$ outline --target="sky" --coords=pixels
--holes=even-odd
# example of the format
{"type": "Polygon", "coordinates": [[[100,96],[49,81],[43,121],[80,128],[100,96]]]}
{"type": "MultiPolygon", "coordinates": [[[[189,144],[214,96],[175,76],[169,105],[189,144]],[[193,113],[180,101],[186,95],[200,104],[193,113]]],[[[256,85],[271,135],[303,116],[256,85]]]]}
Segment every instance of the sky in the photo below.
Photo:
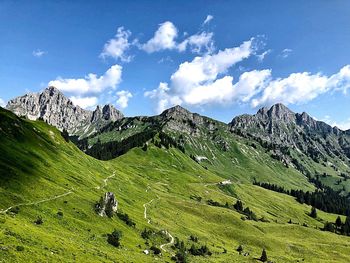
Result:
{"type": "Polygon", "coordinates": [[[154,115],[174,105],[180,105],[192,111],[226,122],[238,115],[246,113],[252,114],[262,107],[268,107],[276,103],[283,103],[296,112],[307,112],[313,117],[344,129],[350,129],[350,1],[344,0],[296,0],[196,1],[99,1],[11,1],[1,0],[0,5],[0,106],[4,106],[8,100],[29,92],[39,92],[51,85],[59,89],[77,105],[92,110],[98,105],[112,103],[127,116],[154,115]]]}

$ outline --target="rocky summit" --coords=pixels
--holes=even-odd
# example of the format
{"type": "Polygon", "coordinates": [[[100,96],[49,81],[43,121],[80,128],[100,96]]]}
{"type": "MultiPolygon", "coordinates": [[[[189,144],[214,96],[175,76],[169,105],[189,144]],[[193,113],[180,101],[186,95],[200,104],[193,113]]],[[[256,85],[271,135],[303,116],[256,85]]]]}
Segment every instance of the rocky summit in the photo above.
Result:
{"type": "Polygon", "coordinates": [[[86,136],[96,131],[101,127],[108,123],[122,118],[123,114],[111,105],[106,105],[102,108],[99,106],[93,111],[82,109],[81,107],[74,105],[72,101],[63,95],[63,93],[53,86],[46,88],[42,93],[30,93],[13,99],[9,101],[6,107],[17,115],[26,117],[32,120],[41,119],[61,130],[66,129],[70,135],[86,136]]]}

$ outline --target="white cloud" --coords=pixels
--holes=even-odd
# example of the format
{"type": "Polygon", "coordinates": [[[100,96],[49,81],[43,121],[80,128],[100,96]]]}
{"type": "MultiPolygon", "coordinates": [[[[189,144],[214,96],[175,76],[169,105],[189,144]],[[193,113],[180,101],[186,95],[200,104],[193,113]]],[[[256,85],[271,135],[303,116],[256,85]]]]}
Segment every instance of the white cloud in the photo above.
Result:
{"type": "MultiPolygon", "coordinates": [[[[165,108],[176,104],[180,104],[184,103],[192,105],[199,105],[209,103],[224,103],[229,101],[236,92],[232,83],[233,78],[229,76],[218,78],[219,75],[225,74],[230,67],[248,57],[254,52],[253,45],[253,39],[245,42],[240,47],[229,48],[212,55],[207,54],[201,57],[196,57],[190,62],[185,62],[181,64],[176,72],[170,77],[170,85],[166,83],[161,83],[157,89],[151,91],[145,92],[145,96],[158,101],[157,112],[161,112],[165,108]]],[[[242,81],[246,81],[243,77],[242,81]]],[[[237,89],[241,88],[237,85],[237,89]]]]}
{"type": "Polygon", "coordinates": [[[98,101],[97,97],[85,97],[75,96],[71,96],[70,99],[73,103],[75,105],[77,105],[84,109],[89,108],[96,106],[98,101]]]}
{"type": "Polygon", "coordinates": [[[177,37],[178,33],[177,29],[172,22],[168,21],[165,22],[161,24],[160,24],[158,29],[155,33],[153,37],[144,44],[140,48],[149,53],[151,53],[167,49],[175,49],[177,46],[175,39],[177,37]]]}
{"type": "Polygon", "coordinates": [[[41,57],[49,53],[47,51],[43,51],[39,49],[35,50],[32,52],[33,57],[34,56],[37,57],[41,57]]]}
{"type": "Polygon", "coordinates": [[[282,58],[286,58],[290,55],[293,50],[288,48],[287,48],[283,50],[282,51],[280,55],[282,58]]]}
{"type": "Polygon", "coordinates": [[[263,52],[264,53],[258,54],[256,55],[258,59],[259,62],[262,62],[268,54],[269,54],[273,51],[270,49],[267,50],[263,52]]]}
{"type": "Polygon", "coordinates": [[[201,53],[205,52],[209,53],[213,51],[214,49],[213,33],[204,31],[190,36],[180,42],[177,42],[178,30],[172,22],[168,21],[162,23],[154,34],[155,35],[144,44],[138,44],[138,47],[148,53],[153,53],[158,51],[169,50],[176,50],[180,52],[185,51],[188,47],[194,53],[201,53]]]}
{"type": "Polygon", "coordinates": [[[207,16],[204,22],[203,21],[203,25],[204,25],[210,22],[214,17],[211,15],[207,15],[207,16]]]}
{"type": "Polygon", "coordinates": [[[294,73],[285,78],[280,78],[270,81],[259,97],[252,100],[252,106],[254,107],[270,105],[279,102],[287,104],[291,104],[304,103],[314,99],[316,97],[329,91],[338,90],[345,92],[350,88],[350,65],[345,66],[337,73],[328,77],[320,73],[312,74],[308,72],[294,73]]]}
{"type": "Polygon", "coordinates": [[[4,107],[3,108],[6,106],[6,102],[2,99],[0,97],[0,107],[4,107]]]}
{"type": "Polygon", "coordinates": [[[103,75],[99,77],[95,74],[91,73],[84,78],[72,79],[64,79],[59,77],[55,80],[49,82],[47,86],[54,86],[63,92],[67,92],[72,93],[77,95],[90,94],[96,94],[101,92],[108,88],[115,89],[120,82],[121,82],[122,68],[121,66],[116,64],[110,67],[103,75]]]}
{"type": "Polygon", "coordinates": [[[182,42],[178,44],[178,51],[182,51],[186,50],[187,46],[189,46],[192,52],[195,53],[200,54],[205,52],[210,53],[214,52],[215,47],[214,49],[213,33],[211,32],[203,32],[191,36],[186,39],[182,42]]]}
{"type": "Polygon", "coordinates": [[[111,57],[115,59],[119,59],[124,62],[130,62],[132,58],[131,56],[125,55],[125,52],[130,48],[131,44],[128,40],[131,34],[132,33],[128,30],[124,30],[124,27],[120,27],[117,29],[117,33],[114,38],[109,40],[104,46],[102,53],[99,55],[104,59],[108,57],[111,57]]]}
{"type": "MultiPolygon", "coordinates": [[[[171,75],[169,83],[160,83],[158,88],[144,93],[145,96],[157,101],[157,112],[161,112],[166,108],[178,104],[194,105],[217,104],[222,105],[236,103],[249,103],[252,107],[267,106],[275,103],[294,104],[304,103],[314,99],[320,95],[329,92],[341,91],[345,94],[350,88],[350,65],[344,66],[339,72],[329,76],[319,73],[314,74],[307,72],[293,73],[284,78],[273,78],[270,69],[260,70],[254,70],[242,73],[238,80],[234,82],[233,77],[226,74],[229,68],[252,55],[256,55],[256,51],[260,47],[254,42],[257,41],[253,38],[238,47],[230,48],[220,51],[214,54],[207,54],[195,57],[192,61],[180,64],[177,70],[171,75]]],[[[266,56],[269,50],[260,55],[266,56]]]]}
{"type": "Polygon", "coordinates": [[[116,94],[118,98],[116,102],[117,106],[122,109],[124,109],[128,106],[128,102],[131,97],[132,99],[132,95],[129,91],[123,90],[119,91],[116,94]]]}

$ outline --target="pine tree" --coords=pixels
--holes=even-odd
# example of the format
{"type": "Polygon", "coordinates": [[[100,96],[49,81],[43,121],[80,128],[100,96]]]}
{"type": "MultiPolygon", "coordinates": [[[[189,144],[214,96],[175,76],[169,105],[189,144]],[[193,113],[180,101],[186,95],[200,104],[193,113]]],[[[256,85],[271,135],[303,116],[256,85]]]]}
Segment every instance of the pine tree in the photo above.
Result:
{"type": "Polygon", "coordinates": [[[262,262],[266,262],[268,260],[266,251],[267,250],[263,249],[262,254],[260,258],[260,259],[262,262]]]}
{"type": "Polygon", "coordinates": [[[312,207],[311,209],[310,216],[313,218],[317,218],[317,211],[315,207],[312,207]]]}
{"type": "Polygon", "coordinates": [[[234,205],[234,208],[238,211],[243,211],[243,205],[242,201],[238,200],[237,201],[234,205]]]}
{"type": "Polygon", "coordinates": [[[342,222],[340,216],[338,216],[335,222],[336,225],[339,229],[342,225],[342,222]]]}

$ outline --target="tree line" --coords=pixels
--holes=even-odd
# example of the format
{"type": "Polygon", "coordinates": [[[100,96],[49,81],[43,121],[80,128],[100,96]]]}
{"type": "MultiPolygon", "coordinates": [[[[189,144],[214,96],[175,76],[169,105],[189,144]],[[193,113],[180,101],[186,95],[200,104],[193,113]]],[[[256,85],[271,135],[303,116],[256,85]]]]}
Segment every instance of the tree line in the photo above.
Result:
{"type": "Polygon", "coordinates": [[[348,216],[350,213],[350,203],[348,198],[344,196],[340,195],[340,193],[327,186],[323,185],[318,179],[314,179],[315,185],[319,188],[312,192],[305,192],[302,190],[286,190],[284,187],[269,183],[255,182],[253,184],[264,188],[270,190],[277,192],[283,193],[295,197],[298,202],[302,204],[307,204],[325,212],[339,214],[348,216]]]}

